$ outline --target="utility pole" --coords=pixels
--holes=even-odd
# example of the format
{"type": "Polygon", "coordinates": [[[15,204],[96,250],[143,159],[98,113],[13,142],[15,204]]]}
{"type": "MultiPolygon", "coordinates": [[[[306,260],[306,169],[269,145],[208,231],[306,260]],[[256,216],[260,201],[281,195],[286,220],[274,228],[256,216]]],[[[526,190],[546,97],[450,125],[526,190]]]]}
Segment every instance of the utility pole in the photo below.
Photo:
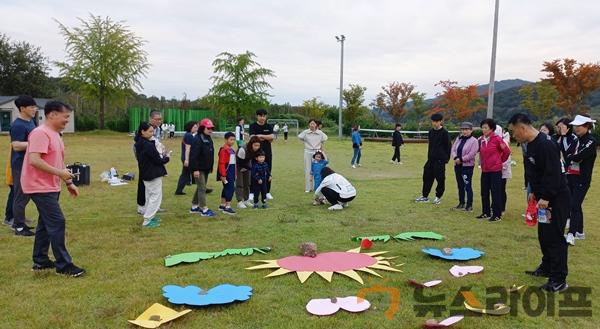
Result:
{"type": "Polygon", "coordinates": [[[492,55],[491,58],[490,79],[488,93],[487,118],[493,118],[494,97],[495,89],[495,77],[496,55],[497,42],[498,22],[499,0],[495,0],[494,28],[493,32],[492,55]]]}
{"type": "Polygon", "coordinates": [[[343,73],[344,51],[344,43],[345,39],[346,39],[344,35],[339,35],[341,36],[335,36],[336,40],[341,43],[341,50],[340,71],[340,75],[339,98],[339,116],[338,120],[339,130],[339,139],[342,139],[343,128],[342,123],[342,118],[343,96],[343,73]]]}

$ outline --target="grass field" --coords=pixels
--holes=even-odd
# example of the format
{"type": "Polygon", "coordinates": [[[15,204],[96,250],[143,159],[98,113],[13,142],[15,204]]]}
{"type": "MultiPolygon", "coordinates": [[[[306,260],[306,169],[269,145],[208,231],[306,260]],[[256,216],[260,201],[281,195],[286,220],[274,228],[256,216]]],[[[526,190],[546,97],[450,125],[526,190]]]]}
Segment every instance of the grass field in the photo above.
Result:
{"type": "MultiPolygon", "coordinates": [[[[292,138],[286,145],[280,140],[274,145],[273,194],[275,198],[266,210],[240,210],[237,216],[208,219],[189,214],[191,187],[186,188],[187,196],[173,196],[181,165],[178,160],[180,139],[166,141],[177,157],[167,167],[170,176],[165,177],[162,222],[158,229],[141,229],[141,216],[136,215],[136,183],[112,188],[98,180],[100,172],[115,166],[120,172],[135,171],[137,167],[131,151],[131,138],[118,133],[65,135],[67,163],[81,161],[92,165],[92,185],[81,188],[81,196],[75,200],[63,193],[62,206],[67,218],[67,242],[75,263],[89,271],[84,277],[75,279],[58,276],[51,272],[35,274],[30,271],[32,239],[15,237],[5,226],[0,231],[0,308],[2,312],[1,328],[132,328],[126,320],[134,318],[156,301],[169,306],[160,289],[166,284],[193,285],[208,288],[223,283],[253,286],[254,294],[249,301],[229,306],[199,308],[164,328],[417,328],[434,314],[417,317],[413,307],[417,305],[440,305],[447,308],[440,318],[448,316],[449,312],[466,309],[451,305],[460,288],[469,286],[482,303],[486,301],[486,287],[520,285],[539,286],[544,280],[527,276],[522,272],[537,267],[541,257],[535,229],[525,226],[521,215],[525,206],[525,197],[521,187],[523,175],[520,150],[514,148],[518,165],[512,168],[514,179],[509,182],[508,211],[501,223],[480,222],[473,217],[480,213],[479,184],[475,184],[475,213],[460,213],[449,210],[457,201],[453,171],[447,166],[447,190],[441,205],[416,204],[411,200],[420,195],[422,166],[426,156],[426,144],[407,145],[402,152],[403,166],[389,164],[393,149],[388,144],[364,143],[362,168],[351,169],[349,164],[352,151],[350,142],[330,141],[326,146],[332,168],[349,178],[358,189],[358,196],[348,209],[333,213],[322,207],[314,207],[310,196],[303,192],[302,145],[292,138]],[[399,256],[391,263],[400,266],[404,273],[379,271],[383,279],[363,273],[364,285],[336,273],[331,284],[316,275],[301,285],[295,274],[263,279],[269,270],[248,271],[243,268],[256,264],[250,260],[279,258],[297,253],[300,242],[315,241],[320,251],[341,251],[358,247],[350,238],[356,235],[379,235],[421,230],[438,232],[446,237],[444,241],[376,242],[372,251],[389,251],[388,256],[399,256]],[[321,318],[307,314],[305,306],[309,299],[356,295],[360,288],[378,285],[398,289],[401,296],[400,309],[390,321],[383,314],[390,304],[389,294],[367,295],[373,306],[364,314],[339,313],[334,316],[321,318]],[[429,258],[420,249],[428,246],[440,248],[470,246],[487,252],[483,258],[465,263],[485,266],[484,273],[460,278],[453,278],[447,270],[455,263],[429,258]],[[168,268],[162,264],[166,255],[194,251],[218,251],[226,248],[271,246],[273,250],[267,255],[231,256],[168,268]],[[442,279],[443,283],[424,292],[425,296],[445,295],[442,301],[427,303],[415,296],[415,289],[405,283],[410,278],[420,280],[442,279]]],[[[548,316],[546,307],[539,317],[527,315],[521,301],[512,305],[516,310],[516,316],[468,316],[456,328],[599,328],[600,299],[594,288],[590,297],[593,317],[558,317],[559,303],[566,298],[558,294],[554,301],[554,316],[548,316]]],[[[598,263],[600,252],[600,230],[597,226],[600,209],[598,202],[600,176],[598,165],[585,205],[587,241],[579,241],[569,252],[570,286],[599,287],[598,263]]],[[[221,189],[212,174],[209,185],[217,190],[209,196],[209,206],[216,209],[221,189]]],[[[0,154],[7,154],[8,139],[4,135],[0,139],[0,154]]],[[[30,204],[27,217],[36,218],[36,209],[30,204]]],[[[535,293],[532,308],[537,308],[535,293]]],[[[478,170],[473,181],[478,182],[478,170]]]]}

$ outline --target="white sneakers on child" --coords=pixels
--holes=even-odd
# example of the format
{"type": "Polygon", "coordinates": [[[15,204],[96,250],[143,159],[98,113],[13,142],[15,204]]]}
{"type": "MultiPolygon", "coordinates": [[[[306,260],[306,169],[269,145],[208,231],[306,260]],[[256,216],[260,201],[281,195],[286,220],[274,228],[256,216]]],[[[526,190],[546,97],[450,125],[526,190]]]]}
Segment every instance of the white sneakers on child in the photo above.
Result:
{"type": "Polygon", "coordinates": [[[566,236],[566,241],[569,245],[574,246],[575,244],[574,239],[575,241],[575,238],[573,234],[572,233],[568,233],[566,236]]]}
{"type": "Polygon", "coordinates": [[[237,208],[240,209],[246,209],[247,207],[245,203],[243,202],[245,201],[240,201],[239,203],[238,201],[237,208]]]}
{"type": "Polygon", "coordinates": [[[275,198],[270,194],[272,193],[267,193],[266,196],[267,200],[272,200],[275,198]]]}

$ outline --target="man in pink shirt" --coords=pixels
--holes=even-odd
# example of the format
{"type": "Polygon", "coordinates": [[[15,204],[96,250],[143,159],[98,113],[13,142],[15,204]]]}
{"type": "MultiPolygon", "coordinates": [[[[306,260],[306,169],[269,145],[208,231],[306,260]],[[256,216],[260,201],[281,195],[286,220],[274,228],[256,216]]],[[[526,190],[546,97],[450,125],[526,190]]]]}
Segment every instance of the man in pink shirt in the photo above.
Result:
{"type": "Polygon", "coordinates": [[[27,150],[24,159],[21,177],[21,183],[24,193],[29,195],[38,209],[39,217],[33,250],[33,270],[36,271],[56,268],[56,273],[77,277],[85,273],[85,270],[74,265],[65,245],[65,219],[59,204],[59,196],[61,189],[61,180],[64,181],[70,194],[75,197],[79,195],[78,188],[72,182],[73,174],[64,166],[64,145],[60,133],[69,121],[72,109],[67,105],[56,101],[49,101],[44,107],[45,120],[43,124],[36,128],[29,134],[27,150]],[[55,263],[48,258],[48,248],[51,247],[55,258],[55,263]]]}

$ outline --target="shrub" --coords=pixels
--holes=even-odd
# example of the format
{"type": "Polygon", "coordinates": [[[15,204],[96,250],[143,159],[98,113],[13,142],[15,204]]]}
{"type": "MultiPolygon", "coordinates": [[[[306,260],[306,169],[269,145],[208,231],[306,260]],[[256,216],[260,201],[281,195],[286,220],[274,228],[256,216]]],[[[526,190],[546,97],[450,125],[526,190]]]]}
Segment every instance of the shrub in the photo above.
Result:
{"type": "Polygon", "coordinates": [[[98,129],[98,125],[97,118],[93,115],[86,114],[82,113],[77,113],[75,116],[75,130],[78,131],[89,131],[93,130],[98,129]]]}

